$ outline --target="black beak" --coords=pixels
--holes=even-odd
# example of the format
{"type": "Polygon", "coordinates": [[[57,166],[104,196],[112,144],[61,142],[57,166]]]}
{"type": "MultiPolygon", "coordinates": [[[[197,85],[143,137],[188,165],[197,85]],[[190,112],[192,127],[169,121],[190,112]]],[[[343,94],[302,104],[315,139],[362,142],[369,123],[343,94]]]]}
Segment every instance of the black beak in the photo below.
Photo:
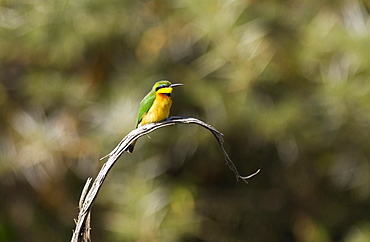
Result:
{"type": "Polygon", "coordinates": [[[170,87],[182,86],[184,84],[179,83],[177,84],[171,84],[170,87]]]}

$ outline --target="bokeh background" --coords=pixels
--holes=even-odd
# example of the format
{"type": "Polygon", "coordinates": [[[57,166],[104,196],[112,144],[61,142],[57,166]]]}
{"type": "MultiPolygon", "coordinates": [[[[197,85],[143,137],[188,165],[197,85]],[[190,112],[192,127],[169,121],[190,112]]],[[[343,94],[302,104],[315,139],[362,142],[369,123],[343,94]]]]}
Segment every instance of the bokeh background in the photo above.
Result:
{"type": "Polygon", "coordinates": [[[247,184],[237,181],[225,164],[222,153],[211,133],[195,125],[180,125],[162,129],[140,139],[133,154],[124,154],[110,172],[92,208],[92,241],[342,241],[351,242],[370,241],[370,33],[369,2],[357,0],[254,1],[250,0],[69,0],[0,0],[0,241],[69,241],[72,234],[80,193],[87,178],[96,176],[103,162],[98,159],[111,151],[121,139],[134,128],[139,102],[157,80],[164,78],[185,85],[174,90],[172,114],[200,118],[224,133],[226,149],[243,176],[260,169],[260,173],[247,184]]]}

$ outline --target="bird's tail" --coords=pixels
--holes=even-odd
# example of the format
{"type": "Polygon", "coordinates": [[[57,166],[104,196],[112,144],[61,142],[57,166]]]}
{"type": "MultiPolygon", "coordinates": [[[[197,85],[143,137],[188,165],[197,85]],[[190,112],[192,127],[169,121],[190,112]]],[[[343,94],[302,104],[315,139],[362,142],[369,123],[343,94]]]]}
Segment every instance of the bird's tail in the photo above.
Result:
{"type": "Polygon", "coordinates": [[[134,148],[137,141],[138,140],[134,140],[129,146],[126,151],[129,153],[133,153],[134,148]]]}

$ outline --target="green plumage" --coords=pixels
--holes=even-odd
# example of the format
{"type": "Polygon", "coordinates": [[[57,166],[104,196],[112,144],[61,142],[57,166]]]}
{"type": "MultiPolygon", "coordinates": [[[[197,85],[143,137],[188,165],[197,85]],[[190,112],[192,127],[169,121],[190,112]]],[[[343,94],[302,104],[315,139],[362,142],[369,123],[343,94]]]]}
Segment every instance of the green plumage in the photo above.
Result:
{"type": "Polygon", "coordinates": [[[142,100],[140,103],[139,111],[137,120],[136,127],[137,128],[141,121],[143,117],[149,110],[153,104],[154,101],[156,97],[155,89],[152,89],[142,100]]]}

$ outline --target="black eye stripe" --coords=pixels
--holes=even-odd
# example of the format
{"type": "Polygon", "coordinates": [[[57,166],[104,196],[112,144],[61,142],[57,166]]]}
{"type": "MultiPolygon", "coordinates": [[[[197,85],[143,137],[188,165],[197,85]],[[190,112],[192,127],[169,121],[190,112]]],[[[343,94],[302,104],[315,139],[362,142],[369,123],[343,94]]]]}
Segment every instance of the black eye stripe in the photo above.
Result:
{"type": "Polygon", "coordinates": [[[162,88],[167,87],[169,86],[165,84],[163,84],[159,86],[154,90],[157,91],[162,88]]]}

